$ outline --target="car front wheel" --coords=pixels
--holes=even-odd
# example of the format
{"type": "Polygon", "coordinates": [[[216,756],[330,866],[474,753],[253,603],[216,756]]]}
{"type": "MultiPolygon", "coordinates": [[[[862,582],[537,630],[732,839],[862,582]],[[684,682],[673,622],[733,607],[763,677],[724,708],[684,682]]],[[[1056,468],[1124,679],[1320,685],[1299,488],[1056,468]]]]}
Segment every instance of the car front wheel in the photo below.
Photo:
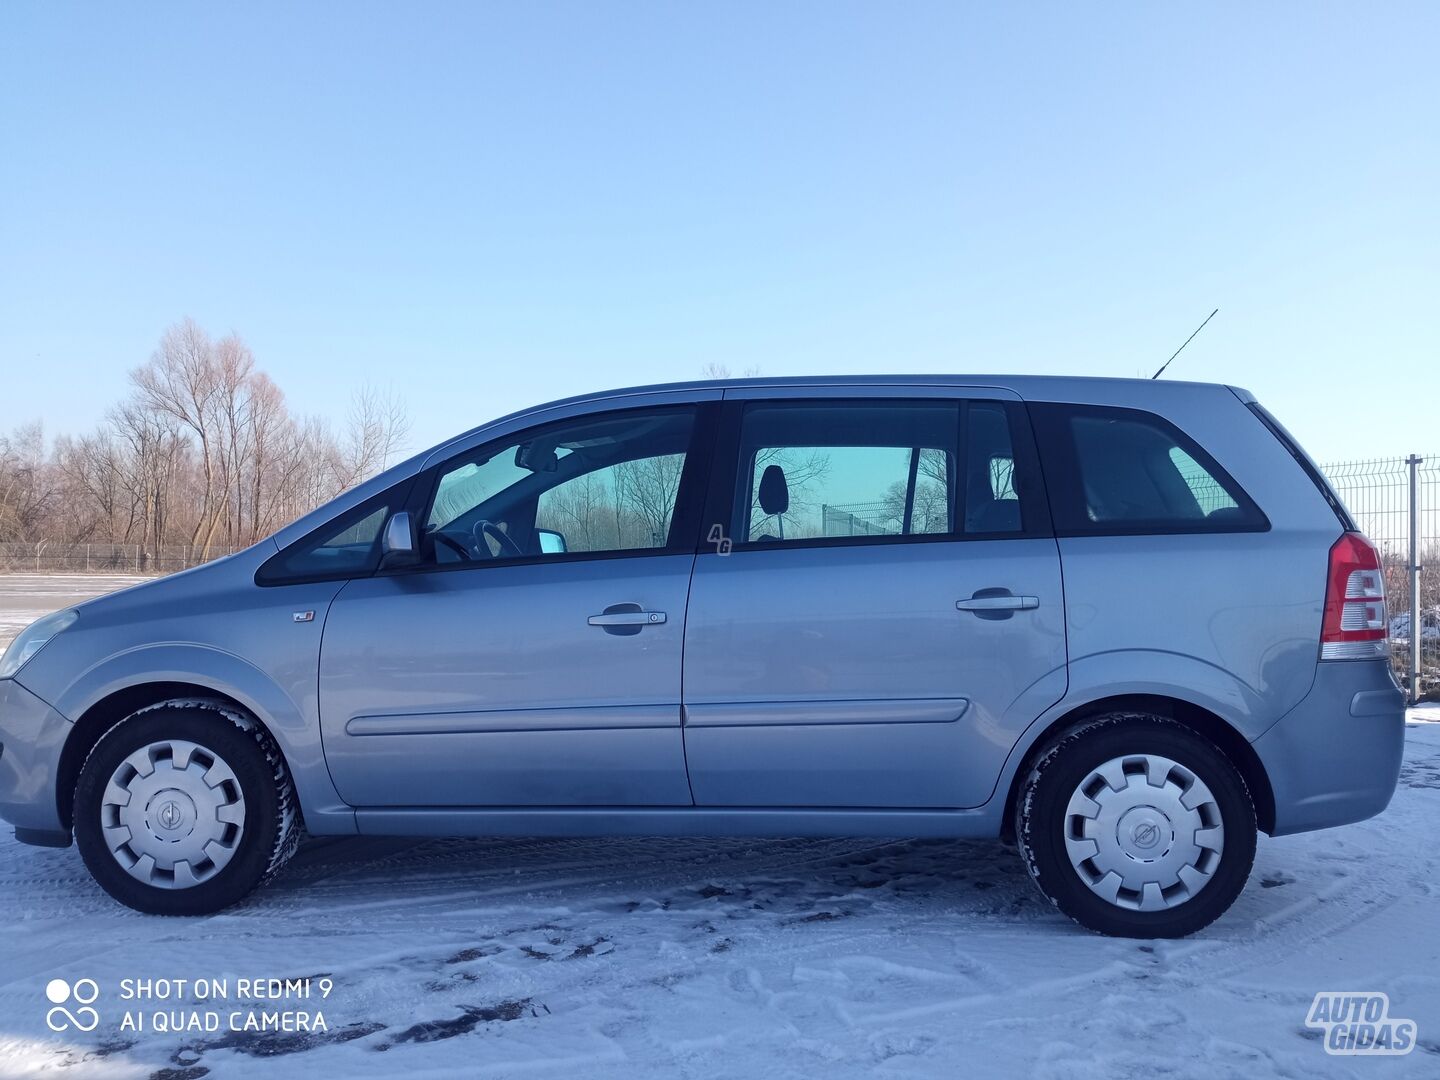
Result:
{"type": "Polygon", "coordinates": [[[1035,885],[1063,912],[1087,928],[1109,935],[1147,938],[1184,936],[1208,925],[1228,909],[1245,886],[1253,861],[1257,835],[1255,811],[1243,778],[1224,754],[1201,735],[1164,717],[1139,713],[1115,713],[1096,718],[1063,736],[1041,754],[1028,775],[1017,802],[1015,828],[1019,848],[1035,885]]]}
{"type": "Polygon", "coordinates": [[[86,758],[75,791],[74,822],[79,850],[95,880],[116,900],[144,913],[171,915],[207,915],[237,902],[280,869],[296,848],[300,833],[294,791],[281,753],[259,722],[224,702],[187,700],[161,703],[136,712],[105,733],[86,758]]]}

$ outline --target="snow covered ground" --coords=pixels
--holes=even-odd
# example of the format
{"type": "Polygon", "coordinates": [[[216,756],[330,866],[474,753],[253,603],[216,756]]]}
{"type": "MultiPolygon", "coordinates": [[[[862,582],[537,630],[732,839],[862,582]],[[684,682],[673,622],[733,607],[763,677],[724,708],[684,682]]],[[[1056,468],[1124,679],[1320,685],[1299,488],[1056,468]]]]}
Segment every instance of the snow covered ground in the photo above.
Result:
{"type": "Polygon", "coordinates": [[[86,599],[144,581],[149,578],[125,575],[61,574],[0,574],[0,649],[4,648],[23,628],[40,616],[86,599]]]}
{"type": "MultiPolygon", "coordinates": [[[[1226,918],[1188,941],[1147,943],[1106,939],[1079,930],[1040,899],[1011,851],[985,842],[903,840],[310,840],[278,881],[241,907],[207,919],[179,920],[142,916],[115,905],[90,882],[75,851],[31,849],[0,838],[0,1077],[144,1077],[595,1076],[599,1077],[1032,1076],[1055,1078],[1326,1076],[1436,1077],[1440,1068],[1440,721],[1440,707],[1414,714],[1400,789],[1384,816],[1343,829],[1261,842],[1250,886],[1226,918]],[[233,1000],[240,978],[332,979],[331,995],[262,1006],[324,1012],[325,1033],[228,1033],[230,1012],[250,1013],[250,1001],[122,1001],[122,979],[227,979],[233,1000]],[[1388,992],[1394,1014],[1418,1022],[1419,1046],[1410,1056],[1383,1062],[1329,1057],[1304,1021],[1314,993],[1325,990],[1388,992]],[[87,1033],[48,1030],[46,984],[56,978],[97,982],[99,1025],[87,1033]],[[217,1011],[221,1032],[122,1032],[125,1011],[217,1011]]],[[[14,606],[0,578],[0,610],[14,606]]]]}

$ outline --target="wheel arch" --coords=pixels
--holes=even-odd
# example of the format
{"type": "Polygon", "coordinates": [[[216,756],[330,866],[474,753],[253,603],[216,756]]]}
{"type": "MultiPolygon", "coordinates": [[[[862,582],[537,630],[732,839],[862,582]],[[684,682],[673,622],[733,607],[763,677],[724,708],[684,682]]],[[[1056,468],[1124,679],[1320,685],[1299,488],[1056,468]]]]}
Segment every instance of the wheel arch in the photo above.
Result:
{"type": "Polygon", "coordinates": [[[279,748],[310,830],[314,834],[347,835],[355,833],[354,810],[342,801],[330,777],[321,745],[314,671],[299,673],[284,686],[240,655],[211,647],[186,643],[165,643],[128,650],[91,667],[68,687],[54,707],[73,722],[56,769],[55,796],[63,825],[71,827],[71,801],[83,759],[107,729],[138,709],[172,698],[205,698],[232,704],[259,723],[279,748]]]}
{"type": "Polygon", "coordinates": [[[56,773],[56,792],[57,808],[62,824],[67,830],[73,828],[73,799],[80,772],[88,755],[106,732],[137,711],[169,701],[193,701],[198,699],[230,707],[252,718],[265,729],[284,757],[284,749],[275,738],[270,726],[251,706],[213,687],[191,682],[163,680],[138,683],[113,691],[94,703],[76,719],[62,749],[56,773]]]}
{"type": "Polygon", "coordinates": [[[1103,697],[1078,705],[1059,715],[1039,732],[1024,752],[1011,777],[1001,818],[1001,836],[1013,840],[1014,814],[1019,793],[1033,765],[1057,739],[1092,718],[1116,711],[1146,712],[1165,717],[1188,728],[1211,742],[1235,765],[1251,794],[1259,829],[1269,834],[1275,826],[1275,797],[1264,765],[1250,743],[1237,728],[1209,709],[1181,698],[1161,694],[1129,693],[1103,697]]]}

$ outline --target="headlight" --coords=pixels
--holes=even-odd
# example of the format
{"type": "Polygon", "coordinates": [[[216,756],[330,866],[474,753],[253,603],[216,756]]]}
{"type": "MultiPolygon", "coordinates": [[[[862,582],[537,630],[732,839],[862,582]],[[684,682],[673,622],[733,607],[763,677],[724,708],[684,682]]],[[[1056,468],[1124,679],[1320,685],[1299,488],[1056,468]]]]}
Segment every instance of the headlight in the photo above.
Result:
{"type": "Polygon", "coordinates": [[[72,625],[79,618],[75,610],[65,610],[45,616],[31,624],[16,637],[0,659],[0,679],[13,677],[52,638],[72,625]]]}

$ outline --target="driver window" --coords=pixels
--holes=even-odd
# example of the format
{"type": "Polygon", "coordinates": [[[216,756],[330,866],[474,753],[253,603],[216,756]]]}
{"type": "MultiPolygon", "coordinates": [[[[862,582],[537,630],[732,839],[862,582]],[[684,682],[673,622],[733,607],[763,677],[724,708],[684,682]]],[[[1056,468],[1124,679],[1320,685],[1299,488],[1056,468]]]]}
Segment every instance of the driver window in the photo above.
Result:
{"type": "Polygon", "coordinates": [[[533,430],[453,462],[440,473],[424,523],[427,553],[434,563],[447,564],[584,553],[664,549],[668,542],[694,423],[693,408],[606,413],[533,430]]]}
{"type": "Polygon", "coordinates": [[[685,455],[680,453],[647,457],[587,472],[544,492],[539,499],[536,517],[537,528],[562,535],[569,552],[630,550],[665,547],[677,499],[685,455]]]}

